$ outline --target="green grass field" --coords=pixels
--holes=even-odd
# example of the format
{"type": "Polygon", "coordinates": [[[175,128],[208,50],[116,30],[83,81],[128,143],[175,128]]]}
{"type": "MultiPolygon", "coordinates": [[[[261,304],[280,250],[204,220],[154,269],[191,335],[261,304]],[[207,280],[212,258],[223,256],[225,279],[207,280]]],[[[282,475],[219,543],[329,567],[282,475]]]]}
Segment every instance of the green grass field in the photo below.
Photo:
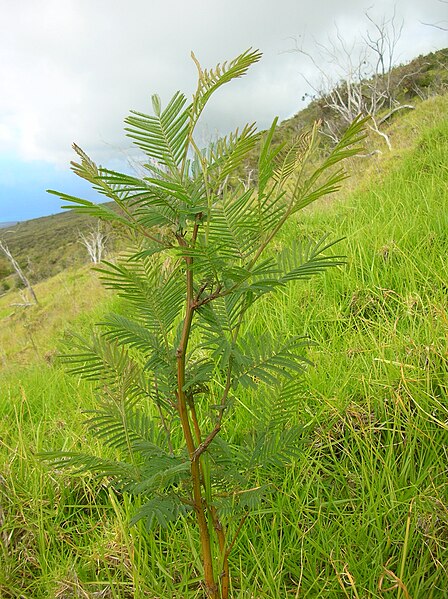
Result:
{"type": "MultiPolygon", "coordinates": [[[[261,599],[276,598],[436,599],[448,597],[448,499],[447,495],[448,277],[448,95],[427,101],[392,125],[396,153],[368,162],[359,158],[353,169],[367,172],[353,191],[308,211],[283,234],[282,242],[329,233],[332,239],[343,238],[336,251],[347,256],[347,265],[304,284],[292,286],[260,306],[252,325],[262,330],[309,335],[317,344],[308,351],[314,366],[305,374],[293,420],[301,426],[299,458],[287,470],[271,467],[258,481],[271,487],[270,499],[248,518],[231,555],[233,598],[261,599]]],[[[72,327],[87,332],[106,310],[119,308],[118,302],[99,288],[95,275],[86,270],[65,272],[35,287],[42,305],[25,310],[9,306],[15,301],[13,293],[0,298],[0,342],[3,367],[0,390],[0,598],[201,598],[197,532],[180,521],[167,529],[148,533],[140,524],[129,530],[128,522],[135,509],[128,497],[119,496],[102,481],[71,476],[65,471],[52,470],[36,456],[41,451],[89,447],[93,451],[105,451],[85,432],[83,412],[94,405],[94,393],[88,385],[68,376],[53,357],[66,330],[72,327]]],[[[250,432],[257,398],[246,396],[245,407],[238,405],[238,418],[230,418],[223,434],[235,440],[250,432]]]]}

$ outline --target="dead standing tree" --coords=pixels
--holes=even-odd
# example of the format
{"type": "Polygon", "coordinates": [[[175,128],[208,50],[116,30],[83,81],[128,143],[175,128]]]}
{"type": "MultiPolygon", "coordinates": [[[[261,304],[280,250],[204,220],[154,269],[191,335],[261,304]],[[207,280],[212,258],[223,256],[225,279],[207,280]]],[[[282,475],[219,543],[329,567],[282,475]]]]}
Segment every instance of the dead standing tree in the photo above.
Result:
{"type": "MultiPolygon", "coordinates": [[[[38,305],[38,300],[33,288],[31,284],[18,263],[13,256],[7,245],[2,241],[0,239],[0,249],[4,254],[11,264],[14,270],[17,274],[25,287],[28,291],[34,303],[38,305]]],[[[26,305],[30,305],[30,302],[26,302],[25,306],[26,305]]]]}
{"type": "Polygon", "coordinates": [[[396,93],[399,85],[391,80],[391,70],[395,62],[397,45],[402,33],[403,23],[396,24],[395,11],[391,18],[377,22],[366,12],[366,17],[370,24],[370,28],[362,38],[354,42],[349,47],[338,29],[336,29],[336,40],[329,40],[327,44],[315,42],[319,53],[313,54],[298,46],[293,50],[302,54],[310,60],[321,76],[321,86],[314,85],[305,78],[317,97],[322,101],[325,108],[330,110],[336,118],[325,118],[325,133],[334,143],[338,142],[344,129],[359,115],[369,117],[368,127],[375,133],[383,138],[389,150],[393,148],[389,137],[380,127],[396,112],[403,109],[414,109],[412,105],[399,103],[396,93]],[[328,74],[330,64],[333,75],[328,74]]]}
{"type": "Polygon", "coordinates": [[[79,235],[80,242],[85,246],[91,259],[94,264],[100,263],[104,254],[108,235],[101,228],[99,224],[96,228],[92,228],[89,232],[85,233],[80,232],[79,235]]]}

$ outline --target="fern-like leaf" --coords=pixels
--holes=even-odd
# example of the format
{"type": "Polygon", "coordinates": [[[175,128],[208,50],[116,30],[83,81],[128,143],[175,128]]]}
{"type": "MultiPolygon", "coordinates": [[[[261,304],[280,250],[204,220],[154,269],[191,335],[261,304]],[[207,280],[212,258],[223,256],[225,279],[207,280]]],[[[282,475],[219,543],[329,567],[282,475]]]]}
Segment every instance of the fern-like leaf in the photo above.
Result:
{"type": "Polygon", "coordinates": [[[144,520],[146,528],[150,532],[157,524],[162,528],[166,528],[170,522],[176,521],[180,513],[184,513],[186,510],[185,508],[176,497],[170,496],[158,496],[151,499],[142,506],[131,520],[129,525],[135,525],[139,520],[144,520]]]}
{"type": "Polygon", "coordinates": [[[325,253],[337,243],[341,240],[336,240],[326,244],[329,235],[325,235],[319,241],[315,242],[310,241],[306,243],[298,242],[292,243],[278,255],[279,270],[283,273],[280,280],[283,283],[295,280],[307,280],[312,276],[323,272],[329,268],[340,266],[346,263],[342,255],[329,255],[325,253]]]}
{"type": "Polygon", "coordinates": [[[207,171],[213,182],[212,187],[215,191],[219,186],[229,175],[234,174],[240,165],[246,160],[248,156],[254,149],[260,138],[260,133],[256,131],[255,123],[244,127],[240,133],[238,129],[226,137],[220,139],[210,145],[207,155],[207,171]]]}
{"type": "Polygon", "coordinates": [[[239,383],[244,386],[256,387],[260,381],[269,385],[276,385],[281,378],[291,378],[295,375],[302,374],[309,362],[300,352],[309,345],[309,341],[301,337],[294,337],[278,346],[274,345],[271,338],[267,334],[256,337],[249,333],[238,341],[238,356],[236,360],[236,370],[234,383],[239,383]]]}
{"type": "MultiPolygon", "coordinates": [[[[99,336],[95,336],[89,341],[73,334],[70,339],[70,346],[71,352],[61,356],[61,360],[68,366],[68,372],[83,379],[96,382],[98,388],[106,387],[112,390],[124,390],[129,406],[133,405],[142,398],[147,398],[151,397],[150,386],[142,371],[140,366],[129,353],[115,342],[109,342],[99,336]]],[[[122,396],[119,392],[118,397],[122,396]]]]}
{"type": "Polygon", "coordinates": [[[203,70],[193,52],[192,57],[197,67],[198,73],[198,86],[194,97],[191,111],[192,121],[192,126],[196,123],[206,104],[211,96],[218,88],[236,78],[243,76],[251,65],[259,61],[262,55],[258,50],[249,49],[230,62],[226,62],[221,65],[217,65],[214,69],[207,70],[203,70]]]}
{"type": "Polygon", "coordinates": [[[176,92],[165,109],[161,110],[160,100],[158,96],[153,96],[153,105],[155,116],[150,116],[133,110],[130,116],[125,119],[127,125],[125,129],[136,145],[151,157],[169,169],[173,174],[177,172],[177,168],[184,158],[187,150],[188,140],[190,107],[185,107],[187,100],[182,93],[176,92]]]}

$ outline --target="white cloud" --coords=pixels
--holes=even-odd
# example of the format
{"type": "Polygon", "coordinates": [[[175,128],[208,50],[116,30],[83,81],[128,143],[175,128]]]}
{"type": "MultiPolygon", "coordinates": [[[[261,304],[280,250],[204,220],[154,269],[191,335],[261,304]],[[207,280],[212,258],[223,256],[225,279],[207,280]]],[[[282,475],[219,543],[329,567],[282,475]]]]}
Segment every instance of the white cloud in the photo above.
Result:
{"type": "MultiPolygon", "coordinates": [[[[0,80],[3,90],[0,94],[0,152],[13,151],[25,160],[39,159],[61,164],[67,162],[71,154],[70,146],[74,140],[100,161],[129,145],[122,132],[122,120],[130,108],[150,110],[150,95],[157,91],[166,100],[178,88],[190,93],[195,85],[195,68],[189,57],[190,50],[194,50],[204,66],[212,66],[218,61],[231,58],[249,46],[260,47],[265,53],[264,59],[246,78],[223,90],[207,111],[206,129],[212,134],[217,130],[222,132],[248,121],[256,120],[265,127],[276,113],[285,118],[298,110],[301,95],[307,90],[299,71],[310,73],[310,68],[298,54],[281,53],[293,46],[292,36],[305,34],[307,39],[325,39],[336,23],[347,38],[365,30],[364,12],[371,4],[352,0],[336,3],[331,0],[315,0],[312,4],[289,0],[228,1],[206,0],[151,2],[144,0],[43,0],[23,0],[19,2],[0,0],[2,19],[0,26],[0,80]]],[[[401,46],[401,60],[446,45],[446,33],[418,22],[437,22],[444,18],[446,4],[433,0],[397,0],[397,15],[405,20],[401,46]]],[[[372,15],[390,14],[391,2],[384,0],[373,3],[372,15]]]]}

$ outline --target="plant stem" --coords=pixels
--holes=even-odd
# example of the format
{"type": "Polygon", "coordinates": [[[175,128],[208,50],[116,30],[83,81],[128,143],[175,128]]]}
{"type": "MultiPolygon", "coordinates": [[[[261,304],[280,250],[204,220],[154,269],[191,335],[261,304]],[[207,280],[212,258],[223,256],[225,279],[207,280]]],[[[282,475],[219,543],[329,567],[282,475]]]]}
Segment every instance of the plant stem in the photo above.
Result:
{"type": "Polygon", "coordinates": [[[174,456],[174,452],[171,439],[171,433],[170,428],[164,416],[160,401],[158,388],[157,377],[155,377],[154,382],[156,397],[156,404],[160,419],[161,419],[162,426],[165,432],[170,454],[172,456],[174,456]]]}
{"type": "MultiPolygon", "coordinates": [[[[190,409],[191,418],[193,423],[193,427],[195,435],[197,446],[200,446],[202,442],[202,437],[197,416],[193,397],[187,397],[188,404],[190,409]]],[[[194,455],[198,452],[196,448],[194,455]]]]}
{"type": "MultiPolygon", "coordinates": [[[[186,353],[195,309],[192,266],[193,260],[189,255],[184,257],[187,266],[186,275],[187,292],[186,303],[186,310],[180,342],[176,353],[177,363],[177,386],[178,402],[177,407],[190,460],[190,467],[193,491],[193,502],[198,524],[200,535],[206,592],[209,599],[221,599],[219,590],[214,575],[210,535],[205,510],[205,503],[202,495],[200,469],[200,461],[194,458],[196,448],[188,414],[187,397],[185,391],[185,377],[186,353]]],[[[196,222],[193,233],[193,244],[197,236],[198,224],[196,222]]],[[[185,240],[179,236],[179,245],[186,246],[185,240]]]]}

